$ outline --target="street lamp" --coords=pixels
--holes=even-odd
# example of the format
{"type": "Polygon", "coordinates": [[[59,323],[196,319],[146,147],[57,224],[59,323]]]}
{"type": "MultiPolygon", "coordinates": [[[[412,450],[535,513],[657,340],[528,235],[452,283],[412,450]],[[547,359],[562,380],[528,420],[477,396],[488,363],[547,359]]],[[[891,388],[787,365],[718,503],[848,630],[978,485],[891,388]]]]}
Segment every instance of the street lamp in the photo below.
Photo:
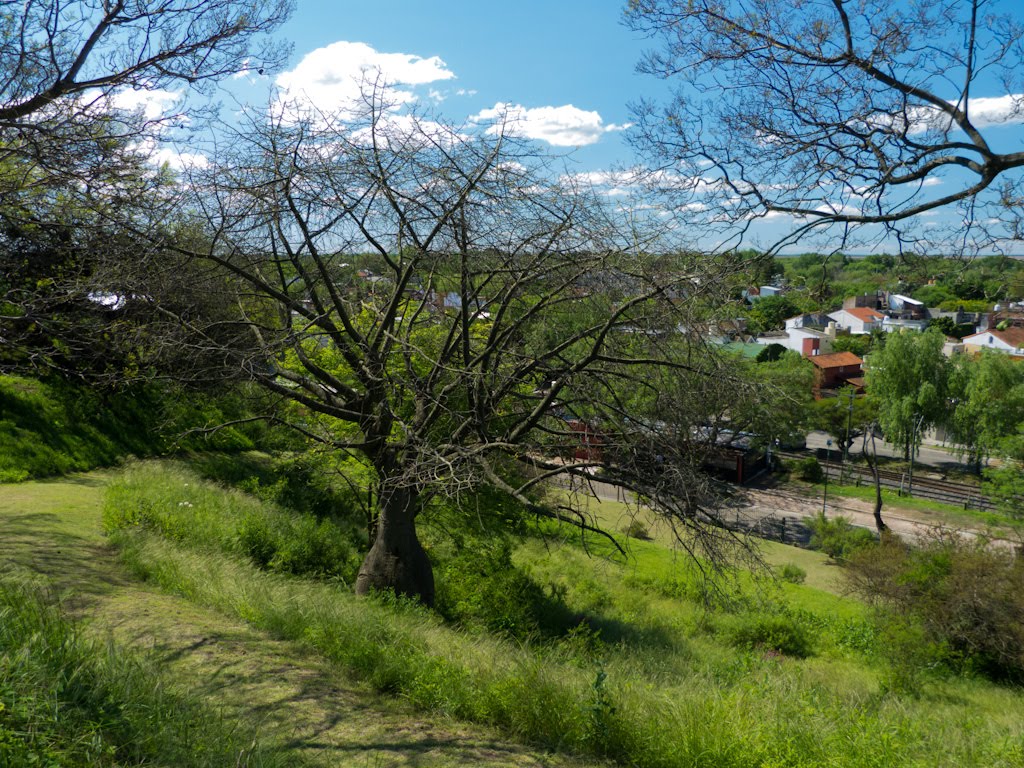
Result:
{"type": "Polygon", "coordinates": [[[828,477],[828,470],[830,458],[830,451],[832,443],[831,438],[826,441],[827,448],[824,481],[822,516],[824,518],[826,509],[828,477]]]}

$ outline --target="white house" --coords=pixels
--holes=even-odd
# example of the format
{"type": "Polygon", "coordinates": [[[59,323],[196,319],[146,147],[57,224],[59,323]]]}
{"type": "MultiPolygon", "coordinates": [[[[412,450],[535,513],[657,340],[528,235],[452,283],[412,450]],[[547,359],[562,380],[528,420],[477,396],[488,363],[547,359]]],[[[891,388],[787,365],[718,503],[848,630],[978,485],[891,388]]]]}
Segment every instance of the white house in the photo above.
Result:
{"type": "Polygon", "coordinates": [[[982,349],[988,349],[1016,356],[1024,357],[1024,327],[1009,327],[1004,330],[990,329],[964,337],[962,341],[966,353],[977,352],[982,349]]]}
{"type": "Polygon", "coordinates": [[[788,330],[810,326],[815,326],[826,327],[830,321],[828,315],[817,313],[806,313],[785,319],[785,328],[788,330]]]}
{"type": "Polygon", "coordinates": [[[809,357],[830,352],[836,334],[804,327],[794,327],[784,331],[773,331],[759,335],[754,341],[758,344],[766,346],[775,343],[785,347],[800,354],[805,357],[809,357]]]}
{"type": "Polygon", "coordinates": [[[831,313],[827,316],[834,321],[839,329],[848,330],[853,334],[868,334],[876,328],[881,328],[885,318],[884,314],[876,310],[865,307],[855,307],[842,309],[831,313]]]}
{"type": "Polygon", "coordinates": [[[916,331],[923,331],[928,325],[928,319],[911,319],[887,316],[883,320],[881,326],[882,330],[889,332],[906,329],[916,331]]]}

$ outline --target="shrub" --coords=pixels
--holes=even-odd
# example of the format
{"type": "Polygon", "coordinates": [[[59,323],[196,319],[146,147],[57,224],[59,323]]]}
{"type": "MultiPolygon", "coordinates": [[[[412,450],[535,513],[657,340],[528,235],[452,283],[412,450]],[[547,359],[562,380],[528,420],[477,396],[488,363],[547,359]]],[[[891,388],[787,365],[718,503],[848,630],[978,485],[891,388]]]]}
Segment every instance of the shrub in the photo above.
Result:
{"type": "Polygon", "coordinates": [[[794,584],[803,584],[807,575],[805,570],[799,566],[793,563],[787,563],[782,566],[779,576],[782,580],[794,584]]]}
{"type": "Polygon", "coordinates": [[[869,530],[852,525],[848,519],[840,516],[830,518],[820,515],[809,522],[812,531],[810,547],[825,553],[831,558],[838,561],[845,561],[856,552],[866,547],[870,547],[876,543],[875,535],[869,530]]]}
{"type": "Polygon", "coordinates": [[[888,629],[896,621],[914,620],[919,625],[930,648],[930,655],[966,671],[977,671],[995,679],[1024,680],[1024,564],[1010,552],[992,546],[980,539],[968,540],[953,532],[938,532],[919,547],[912,548],[888,541],[874,550],[862,550],[851,559],[848,570],[850,583],[854,591],[890,610],[879,619],[888,629]]]}
{"type": "Polygon", "coordinates": [[[301,576],[338,579],[347,583],[353,583],[360,563],[361,532],[342,520],[320,519],[310,513],[295,513],[264,503],[240,493],[227,491],[203,482],[190,473],[141,465],[132,468],[108,487],[104,509],[104,525],[108,532],[135,527],[151,530],[166,538],[194,547],[211,547],[248,557],[261,569],[301,576]]]}
{"type": "Polygon", "coordinates": [[[802,659],[810,654],[811,648],[808,635],[802,624],[792,616],[780,613],[766,614],[761,613],[748,615],[742,623],[730,632],[733,645],[750,650],[758,649],[777,652],[802,659]]]}
{"type": "Polygon", "coordinates": [[[822,467],[816,458],[812,457],[806,457],[797,463],[796,470],[799,478],[804,481],[817,483],[823,479],[824,475],[822,467]]]}
{"type": "Polygon", "coordinates": [[[445,619],[470,627],[476,627],[518,638],[524,638],[544,632],[557,631],[567,620],[565,607],[527,573],[515,565],[511,558],[512,547],[508,541],[500,538],[477,538],[463,543],[457,552],[439,559],[435,566],[436,589],[435,608],[445,619]]]}
{"type": "Polygon", "coordinates": [[[649,540],[650,538],[648,527],[638,520],[633,519],[623,528],[622,532],[628,537],[643,540],[649,540]]]}

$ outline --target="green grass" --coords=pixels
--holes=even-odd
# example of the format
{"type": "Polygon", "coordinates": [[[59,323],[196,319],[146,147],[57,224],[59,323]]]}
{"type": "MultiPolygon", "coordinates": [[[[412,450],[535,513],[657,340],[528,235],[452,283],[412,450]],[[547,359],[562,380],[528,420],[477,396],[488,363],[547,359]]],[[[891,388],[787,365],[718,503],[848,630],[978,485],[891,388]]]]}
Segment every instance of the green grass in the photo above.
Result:
{"type": "MultiPolygon", "coordinates": [[[[308,647],[330,663],[359,676],[380,692],[399,697],[425,711],[502,727],[505,732],[551,749],[600,756],[637,766],[840,766],[943,765],[1014,766],[1024,761],[1024,702],[1018,690],[930,674],[919,698],[886,692],[884,665],[864,606],[810,585],[780,584],[742,574],[732,581],[732,599],[709,607],[695,572],[682,567],[680,556],[657,541],[630,541],[630,557],[624,562],[592,558],[551,531],[547,541],[527,539],[512,560],[580,620],[577,627],[560,638],[524,641],[448,626],[434,614],[402,602],[355,599],[342,585],[259,570],[251,561],[187,536],[161,536],[155,526],[120,525],[113,536],[132,571],[170,591],[308,647]]],[[[124,504],[144,506],[182,486],[181,474],[156,471],[132,500],[121,497],[116,514],[123,524],[132,520],[124,504]]],[[[195,509],[217,507],[193,501],[185,531],[206,531],[205,523],[192,517],[195,509]]],[[[192,491],[205,497],[225,492],[203,484],[192,491]]]]}
{"type": "MultiPolygon", "coordinates": [[[[894,511],[907,510],[925,515],[933,524],[972,527],[985,526],[995,528],[1018,528],[1020,522],[1009,516],[1000,513],[977,510],[907,495],[900,495],[897,491],[883,488],[883,518],[887,510],[894,511]]],[[[870,486],[861,486],[839,485],[829,482],[829,496],[852,498],[873,502],[875,498],[874,488],[870,486]]]]}
{"type": "Polygon", "coordinates": [[[227,720],[200,702],[171,688],[152,662],[109,644],[87,638],[64,616],[52,593],[36,581],[12,572],[0,572],[0,766],[128,766],[158,764],[180,766],[292,766],[296,762],[281,753],[267,752],[254,737],[255,730],[227,720]]]}

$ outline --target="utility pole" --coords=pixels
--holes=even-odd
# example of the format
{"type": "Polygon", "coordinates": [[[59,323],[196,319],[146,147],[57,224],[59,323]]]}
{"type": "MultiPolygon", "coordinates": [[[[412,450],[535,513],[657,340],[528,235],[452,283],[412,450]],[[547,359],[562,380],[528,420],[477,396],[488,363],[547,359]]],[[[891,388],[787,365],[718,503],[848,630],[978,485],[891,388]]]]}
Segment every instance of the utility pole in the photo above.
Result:
{"type": "Polygon", "coordinates": [[[843,457],[843,462],[841,472],[841,484],[845,477],[846,465],[848,461],[848,456],[850,441],[850,437],[852,422],[852,416],[854,405],[855,388],[851,387],[849,393],[848,416],[845,439],[843,457]]]}
{"type": "Polygon", "coordinates": [[[827,498],[828,472],[830,457],[830,451],[832,443],[831,439],[826,440],[827,447],[824,480],[822,512],[822,517],[825,517],[827,498]]]}

